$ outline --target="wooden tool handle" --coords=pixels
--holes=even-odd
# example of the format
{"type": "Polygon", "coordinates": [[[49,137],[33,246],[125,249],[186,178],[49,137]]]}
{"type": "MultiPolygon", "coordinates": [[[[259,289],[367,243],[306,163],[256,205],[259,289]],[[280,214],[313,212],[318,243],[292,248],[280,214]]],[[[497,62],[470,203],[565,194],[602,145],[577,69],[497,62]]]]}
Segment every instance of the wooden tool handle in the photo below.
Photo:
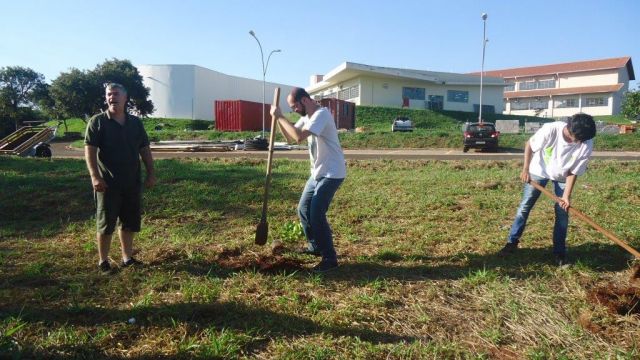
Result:
{"type": "MultiPolygon", "coordinates": [[[[570,206],[568,210],[570,214],[577,216],[586,222],[590,225],[595,229],[626,250],[633,255],[638,259],[640,259],[640,252],[639,252],[614,235],[614,234],[601,227],[585,214],[571,206],[570,206]]],[[[544,187],[539,184],[536,181],[532,180],[528,182],[537,189],[556,202],[560,204],[560,199],[544,187]]]]}
{"type": "MultiPolygon", "coordinates": [[[[275,116],[272,116],[270,132],[269,139],[269,149],[266,175],[262,214],[261,219],[263,223],[266,220],[267,208],[270,187],[271,177],[272,161],[273,157],[275,134],[276,130],[275,128],[277,120],[275,116]]],[[[279,106],[280,88],[276,87],[274,91],[273,104],[275,106],[279,106]]]]}

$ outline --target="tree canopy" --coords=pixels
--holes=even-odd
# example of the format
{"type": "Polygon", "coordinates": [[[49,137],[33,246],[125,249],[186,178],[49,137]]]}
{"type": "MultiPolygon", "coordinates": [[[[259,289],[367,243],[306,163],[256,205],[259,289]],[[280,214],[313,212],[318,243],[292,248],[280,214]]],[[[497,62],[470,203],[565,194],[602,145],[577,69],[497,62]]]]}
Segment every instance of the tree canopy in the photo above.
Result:
{"type": "Polygon", "coordinates": [[[104,83],[115,82],[122,84],[127,90],[129,99],[128,104],[129,110],[139,115],[144,116],[153,112],[153,104],[149,99],[149,89],[144,87],[142,77],[135,66],[128,60],[112,59],[96,66],[93,70],[85,71],[74,69],[62,74],[51,83],[50,91],[53,102],[53,112],[61,117],[74,117],[85,118],[101,111],[104,107],[104,83]]]}
{"type": "Polygon", "coordinates": [[[17,66],[0,67],[0,138],[17,129],[23,121],[39,119],[42,115],[33,110],[41,100],[47,98],[47,85],[44,81],[44,76],[29,68],[17,66]]]}
{"type": "Polygon", "coordinates": [[[637,119],[640,114],[640,89],[636,89],[635,91],[630,91],[626,93],[623,100],[621,113],[627,118],[633,119],[637,119]]]}
{"type": "Polygon", "coordinates": [[[4,67],[0,69],[0,100],[4,106],[16,111],[21,106],[30,106],[39,100],[38,97],[43,95],[43,91],[45,88],[44,76],[29,68],[17,66],[13,67],[4,67]]]}

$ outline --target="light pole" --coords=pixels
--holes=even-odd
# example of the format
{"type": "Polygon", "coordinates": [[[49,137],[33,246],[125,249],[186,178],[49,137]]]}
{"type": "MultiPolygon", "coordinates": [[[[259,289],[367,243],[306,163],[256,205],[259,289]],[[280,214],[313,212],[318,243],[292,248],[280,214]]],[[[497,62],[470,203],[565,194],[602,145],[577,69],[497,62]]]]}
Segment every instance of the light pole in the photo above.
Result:
{"type": "Polygon", "coordinates": [[[486,36],[486,21],[487,17],[488,17],[486,13],[482,13],[481,17],[483,21],[483,36],[482,59],[481,69],[480,84],[480,89],[479,112],[479,123],[483,123],[482,114],[482,107],[483,85],[483,74],[484,70],[485,50],[487,41],[486,36]]]}
{"type": "MultiPolygon", "coordinates": [[[[249,34],[257,41],[261,53],[262,69],[263,80],[262,93],[262,139],[265,135],[265,109],[264,111],[265,103],[265,94],[266,74],[270,58],[272,54],[277,52],[281,52],[281,49],[273,50],[269,53],[266,64],[265,63],[263,50],[261,44],[254,31],[250,29],[249,34]]],[[[271,131],[275,131],[272,128],[271,131]]]]}

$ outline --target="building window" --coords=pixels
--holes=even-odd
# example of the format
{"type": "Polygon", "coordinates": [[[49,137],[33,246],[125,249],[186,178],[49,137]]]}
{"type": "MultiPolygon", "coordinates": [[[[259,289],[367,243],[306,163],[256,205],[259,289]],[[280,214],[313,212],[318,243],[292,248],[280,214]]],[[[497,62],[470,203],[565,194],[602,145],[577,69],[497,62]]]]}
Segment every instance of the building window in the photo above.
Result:
{"type": "Polygon", "coordinates": [[[439,95],[428,95],[428,100],[426,104],[426,108],[430,110],[441,110],[443,109],[443,105],[444,97],[439,95]]]}
{"type": "Polygon", "coordinates": [[[531,110],[548,109],[548,101],[544,100],[539,100],[531,98],[529,99],[518,99],[514,100],[511,104],[511,110],[531,110]]]}
{"type": "Polygon", "coordinates": [[[411,100],[425,100],[425,88],[424,88],[403,87],[402,94],[403,98],[407,98],[411,100]]]}
{"type": "Polygon", "coordinates": [[[469,92],[467,91],[448,90],[447,93],[447,101],[449,102],[453,102],[468,103],[469,92]]]}
{"type": "Polygon", "coordinates": [[[350,97],[351,99],[359,97],[359,88],[358,86],[354,86],[349,89],[350,91],[350,97]]]}
{"type": "Polygon", "coordinates": [[[578,106],[578,99],[576,98],[570,98],[566,99],[554,100],[554,107],[557,108],[577,108],[578,106]]]}
{"type": "Polygon", "coordinates": [[[533,110],[540,109],[547,109],[549,104],[548,105],[549,102],[545,100],[536,100],[530,102],[530,109],[535,109],[533,110]]]}
{"type": "Polygon", "coordinates": [[[518,85],[519,90],[531,90],[540,89],[555,88],[555,79],[550,79],[552,80],[532,81],[520,82],[518,85]]]}
{"type": "Polygon", "coordinates": [[[549,80],[538,81],[538,89],[544,89],[551,88],[555,88],[555,80],[553,79],[549,80]]]}
{"type": "Polygon", "coordinates": [[[515,100],[515,101],[511,103],[511,110],[529,110],[529,102],[527,101],[523,101],[515,100]]]}
{"type": "MultiPolygon", "coordinates": [[[[359,88],[356,84],[356,86],[351,87],[341,90],[339,90],[337,94],[337,98],[341,100],[346,100],[358,97],[359,95],[359,88]]],[[[335,97],[336,93],[332,93],[333,97],[335,97]]]]}
{"type": "MultiPolygon", "coordinates": [[[[495,106],[493,105],[484,105],[483,103],[482,108],[483,115],[484,114],[495,114],[495,106]]],[[[480,106],[478,105],[480,104],[473,104],[474,111],[475,113],[479,113],[480,106]]]]}
{"type": "Polygon", "coordinates": [[[608,104],[608,97],[590,97],[592,98],[587,98],[586,97],[584,106],[587,107],[607,106],[608,104]]]}
{"type": "Polygon", "coordinates": [[[510,82],[508,83],[507,83],[504,89],[504,91],[515,91],[515,83],[511,82],[510,82]]]}

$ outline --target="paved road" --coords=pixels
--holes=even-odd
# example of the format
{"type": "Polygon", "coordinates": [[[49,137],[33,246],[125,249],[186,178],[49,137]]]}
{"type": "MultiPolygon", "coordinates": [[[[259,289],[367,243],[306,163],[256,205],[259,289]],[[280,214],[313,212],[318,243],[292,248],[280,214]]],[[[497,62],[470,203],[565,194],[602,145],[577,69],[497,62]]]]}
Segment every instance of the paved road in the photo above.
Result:
{"type": "MultiPolygon", "coordinates": [[[[522,150],[512,149],[502,149],[497,153],[479,152],[472,150],[464,154],[461,149],[390,149],[386,150],[345,150],[346,159],[424,159],[457,160],[471,159],[476,160],[501,160],[522,159],[523,155],[522,150]]],[[[268,151],[231,151],[227,152],[152,152],[155,159],[196,157],[207,158],[207,157],[230,158],[234,157],[267,158],[268,151]]],[[[84,158],[83,149],[72,148],[66,142],[55,142],[51,144],[54,158],[84,158]]],[[[619,151],[621,152],[608,151],[594,152],[593,157],[599,159],[611,159],[625,161],[640,161],[640,152],[619,151]]],[[[284,150],[274,152],[274,157],[304,160],[308,160],[308,150],[284,150]]]]}

